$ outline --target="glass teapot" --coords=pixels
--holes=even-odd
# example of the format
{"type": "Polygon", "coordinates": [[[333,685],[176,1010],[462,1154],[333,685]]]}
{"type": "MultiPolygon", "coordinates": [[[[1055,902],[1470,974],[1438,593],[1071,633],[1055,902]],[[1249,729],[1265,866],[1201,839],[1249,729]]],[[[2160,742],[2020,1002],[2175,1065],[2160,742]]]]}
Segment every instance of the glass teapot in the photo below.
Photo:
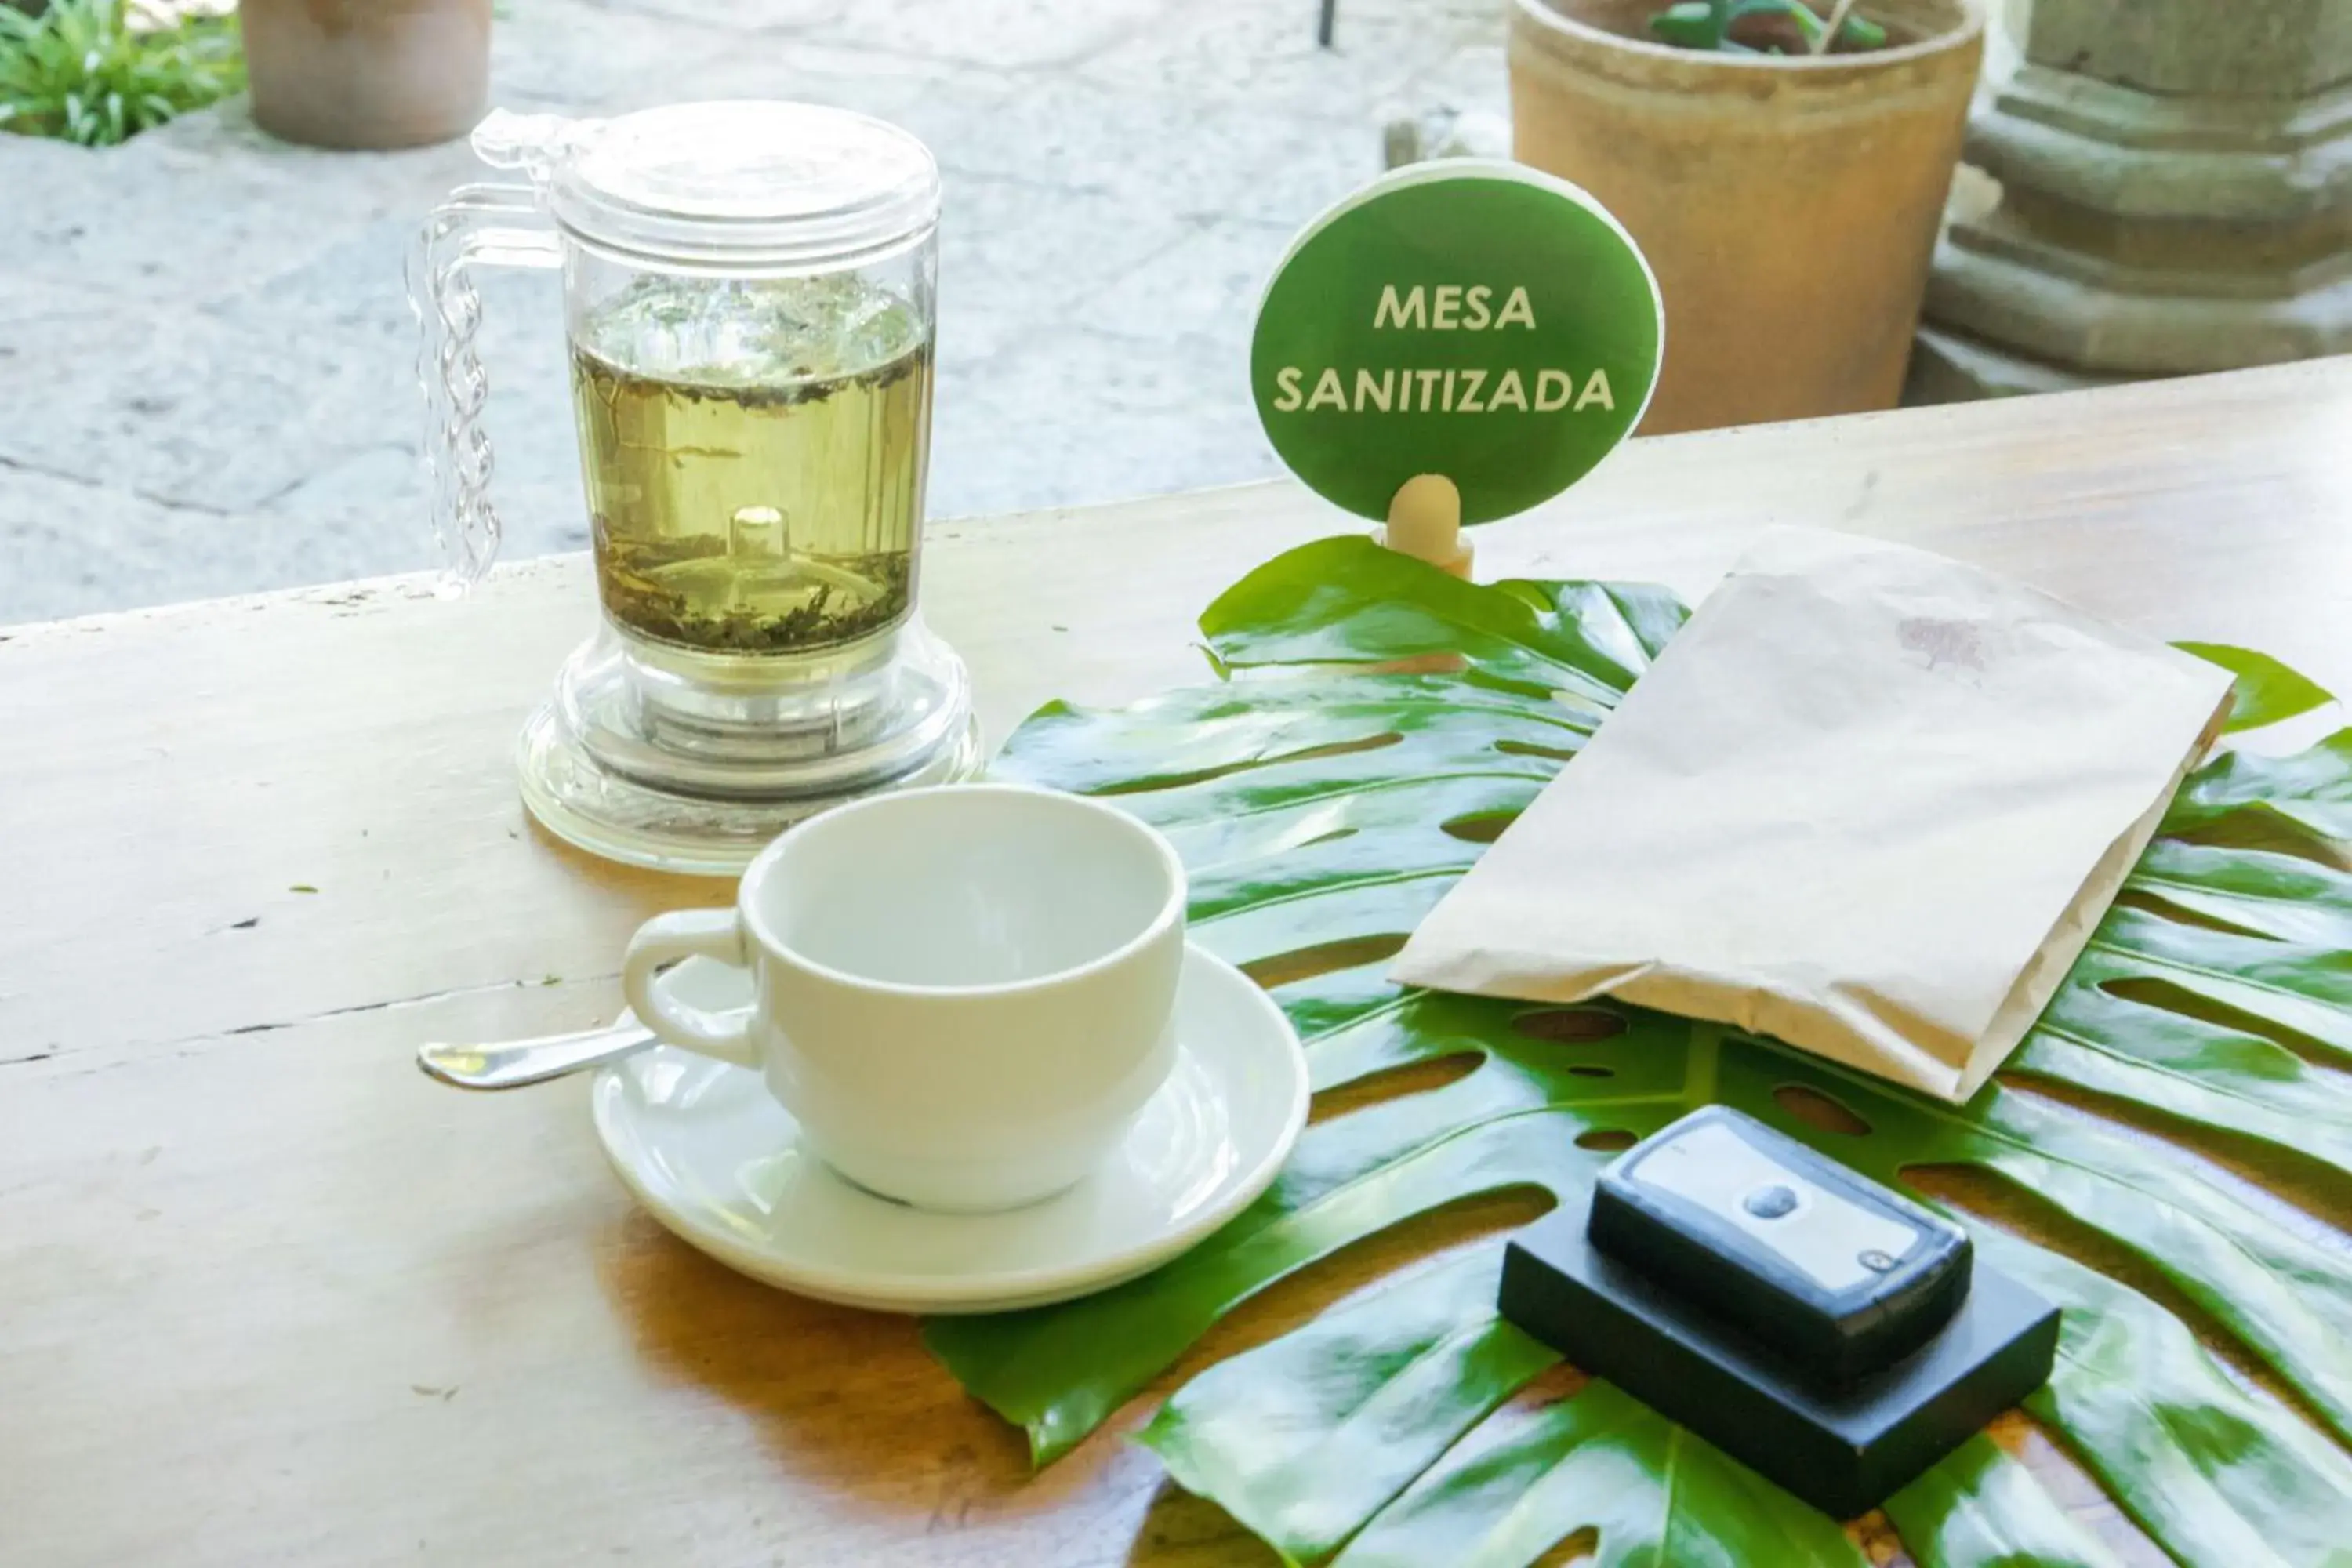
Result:
{"type": "Polygon", "coordinates": [[[525,803],[549,829],[596,854],[668,869],[721,874],[739,870],[775,833],[827,805],[877,789],[961,777],[978,767],[978,742],[964,668],[915,612],[931,397],[939,175],[928,150],[907,132],[849,111],[777,101],[667,106],[603,121],[493,112],[472,136],[478,155],[529,182],[464,185],[433,214],[410,260],[409,292],[421,324],[435,524],[454,589],[471,585],[492,563],[501,530],[488,490],[493,455],[478,422],[488,384],[474,345],[481,305],[468,271],[478,265],[562,268],[572,386],[603,622],[521,733],[517,754],[525,803]]]}

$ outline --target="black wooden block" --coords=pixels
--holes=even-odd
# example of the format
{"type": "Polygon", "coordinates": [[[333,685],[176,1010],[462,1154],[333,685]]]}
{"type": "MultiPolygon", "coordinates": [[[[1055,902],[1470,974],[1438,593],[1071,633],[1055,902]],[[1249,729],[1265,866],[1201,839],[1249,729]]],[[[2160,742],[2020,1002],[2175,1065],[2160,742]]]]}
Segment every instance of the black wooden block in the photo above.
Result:
{"type": "Polygon", "coordinates": [[[2053,1363],[2059,1310],[2026,1287],[1979,1263],[1967,1299],[1946,1327],[1922,1348],[1875,1375],[1843,1390],[1812,1385],[1784,1360],[1589,1244],[1589,1198],[1560,1209],[1509,1244],[1501,1278],[1502,1315],[1590,1373],[1611,1381],[1799,1497],[1841,1520],[1865,1512],[2045,1382],[2053,1363]]]}

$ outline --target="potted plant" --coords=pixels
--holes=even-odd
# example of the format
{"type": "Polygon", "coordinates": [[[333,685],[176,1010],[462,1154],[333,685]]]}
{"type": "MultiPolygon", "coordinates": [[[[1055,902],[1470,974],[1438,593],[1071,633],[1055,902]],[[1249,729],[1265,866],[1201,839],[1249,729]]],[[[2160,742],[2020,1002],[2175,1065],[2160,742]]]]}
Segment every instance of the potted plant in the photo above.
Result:
{"type": "Polygon", "coordinates": [[[1515,155],[1583,187],[1619,217],[1646,252],[1662,285],[1667,325],[1664,364],[1643,431],[1652,433],[1888,407],[1898,399],[1945,199],[1956,167],[1982,51],[1983,18],[1977,0],[1820,0],[1821,11],[1791,0],[1515,0],[1509,50],[1515,155]]]}
{"type": "Polygon", "coordinates": [[[471,130],[488,108],[491,0],[240,0],[238,13],[244,36],[253,116],[265,130],[286,140],[334,148],[394,148],[446,141],[471,130]]]}
{"type": "Polygon", "coordinates": [[[234,27],[223,17],[187,10],[164,14],[135,10],[124,0],[0,0],[0,132],[58,138],[90,146],[111,145],[236,91],[244,85],[244,67],[234,27]]]}

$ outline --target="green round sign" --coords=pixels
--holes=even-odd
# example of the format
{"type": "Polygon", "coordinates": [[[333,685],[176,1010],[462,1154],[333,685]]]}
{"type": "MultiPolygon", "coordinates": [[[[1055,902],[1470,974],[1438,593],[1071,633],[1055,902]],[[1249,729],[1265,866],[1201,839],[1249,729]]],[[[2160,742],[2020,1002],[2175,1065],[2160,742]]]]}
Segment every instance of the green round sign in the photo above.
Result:
{"type": "Polygon", "coordinates": [[[1270,281],[1255,329],[1251,372],[1254,398],[1275,451],[1308,487],[1352,513],[1381,520],[1401,487],[1418,475],[1443,475],[1459,489],[1463,522],[1482,522],[1524,510],[1553,496],[1591,470],[1636,426],[1654,386],[1664,331],[1660,295],[1645,258],[1615,219],[1578,187],[1514,163],[1446,159],[1398,170],[1333,207],[1301,234],[1270,281]]]}

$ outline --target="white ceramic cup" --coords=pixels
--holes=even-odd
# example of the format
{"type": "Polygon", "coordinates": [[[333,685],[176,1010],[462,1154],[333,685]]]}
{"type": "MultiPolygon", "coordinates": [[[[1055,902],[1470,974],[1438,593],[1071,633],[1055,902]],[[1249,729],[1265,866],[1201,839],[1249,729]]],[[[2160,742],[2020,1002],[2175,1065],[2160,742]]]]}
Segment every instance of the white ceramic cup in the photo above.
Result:
{"type": "Polygon", "coordinates": [[[779,837],[745,871],[733,909],[676,911],[647,921],[630,942],[622,976],[630,1008],[666,1043],[762,1071],[769,1090],[800,1123],[807,1146],[846,1178],[878,1194],[926,1208],[978,1213],[1034,1202],[1072,1185],[1102,1161],[1168,1074],[1175,1056],[1172,1013],[1184,946],[1185,875],[1165,837],[1117,808],[1080,797],[1014,786],[959,784],[881,795],[830,810],[779,837]],[[751,970],[757,999],[747,1014],[715,1015],[680,1002],[655,981],[661,967],[694,954],[751,970]]]}

